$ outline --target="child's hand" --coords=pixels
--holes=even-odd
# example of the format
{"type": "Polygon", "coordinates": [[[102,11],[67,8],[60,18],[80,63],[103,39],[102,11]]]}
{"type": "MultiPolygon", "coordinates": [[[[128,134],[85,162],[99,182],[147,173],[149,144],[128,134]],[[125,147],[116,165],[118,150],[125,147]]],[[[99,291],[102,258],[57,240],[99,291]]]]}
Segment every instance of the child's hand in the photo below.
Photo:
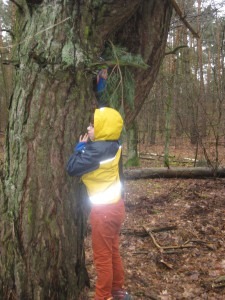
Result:
{"type": "Polygon", "coordinates": [[[79,139],[79,142],[87,142],[88,140],[88,135],[86,132],[83,136],[81,135],[79,139]]]}

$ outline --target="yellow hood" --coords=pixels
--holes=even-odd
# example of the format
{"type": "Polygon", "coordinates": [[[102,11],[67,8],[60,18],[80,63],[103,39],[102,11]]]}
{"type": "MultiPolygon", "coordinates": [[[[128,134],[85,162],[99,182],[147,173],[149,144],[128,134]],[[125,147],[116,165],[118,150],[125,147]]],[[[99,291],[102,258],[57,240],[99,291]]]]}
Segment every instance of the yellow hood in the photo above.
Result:
{"type": "Polygon", "coordinates": [[[95,141],[106,140],[119,140],[123,125],[123,120],[119,112],[114,109],[106,107],[103,108],[97,109],[96,108],[94,115],[94,129],[95,141]]]}

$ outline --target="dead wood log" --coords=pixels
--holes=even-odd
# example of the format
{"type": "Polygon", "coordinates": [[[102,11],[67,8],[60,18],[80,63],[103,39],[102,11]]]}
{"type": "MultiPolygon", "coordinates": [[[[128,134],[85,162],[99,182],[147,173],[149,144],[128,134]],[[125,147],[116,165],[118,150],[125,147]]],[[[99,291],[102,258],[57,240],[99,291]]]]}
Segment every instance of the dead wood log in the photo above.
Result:
{"type": "Polygon", "coordinates": [[[125,179],[130,180],[140,179],[153,178],[198,178],[202,179],[212,177],[225,177],[225,168],[219,168],[215,171],[214,169],[206,167],[194,167],[186,168],[179,167],[175,168],[169,168],[171,169],[163,168],[152,168],[132,169],[128,169],[124,170],[124,173],[125,179]]]}

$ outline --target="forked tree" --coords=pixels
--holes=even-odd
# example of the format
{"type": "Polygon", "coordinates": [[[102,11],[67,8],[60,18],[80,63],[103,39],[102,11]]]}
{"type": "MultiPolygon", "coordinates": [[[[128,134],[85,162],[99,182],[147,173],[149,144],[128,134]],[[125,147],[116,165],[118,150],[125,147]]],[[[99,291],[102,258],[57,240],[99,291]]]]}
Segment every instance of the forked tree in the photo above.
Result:
{"type": "Polygon", "coordinates": [[[172,12],[172,8],[169,0],[100,0],[96,1],[82,0],[17,0],[17,19],[14,30],[16,37],[13,47],[13,60],[17,61],[15,73],[15,84],[10,106],[6,143],[6,153],[4,175],[0,182],[1,202],[1,214],[0,299],[77,299],[87,280],[83,244],[86,217],[82,209],[81,200],[81,191],[78,178],[69,178],[65,171],[66,162],[79,135],[86,130],[94,98],[93,87],[93,64],[99,61],[99,57],[104,50],[106,41],[110,40],[125,47],[132,53],[140,53],[149,67],[148,69],[135,71],[136,92],[134,110],[126,108],[126,123],[128,127],[140,109],[154,82],[163,56],[172,12]]]}

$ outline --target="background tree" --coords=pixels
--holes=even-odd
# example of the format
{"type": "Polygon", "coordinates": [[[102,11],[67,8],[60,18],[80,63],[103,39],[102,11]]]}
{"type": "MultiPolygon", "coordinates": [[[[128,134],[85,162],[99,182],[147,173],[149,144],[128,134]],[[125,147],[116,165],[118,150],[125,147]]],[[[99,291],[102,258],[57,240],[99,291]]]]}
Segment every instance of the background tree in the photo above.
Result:
{"type": "Polygon", "coordinates": [[[206,1],[191,1],[182,0],[177,1],[184,16],[193,28],[199,28],[200,39],[196,39],[190,31],[184,25],[179,19],[177,15],[173,16],[167,43],[166,53],[170,53],[179,46],[179,51],[170,55],[166,55],[162,65],[157,79],[147,101],[144,105],[138,118],[138,123],[140,127],[142,135],[146,132],[146,124],[155,131],[155,138],[153,144],[159,145],[164,143],[166,133],[165,128],[165,104],[169,91],[173,89],[173,105],[171,113],[171,140],[170,138],[171,147],[179,147],[184,150],[188,148],[193,152],[193,157],[201,163],[212,167],[216,170],[221,162],[219,149],[224,143],[224,124],[222,120],[224,119],[224,83],[223,79],[224,73],[224,48],[223,44],[224,18],[220,5],[223,1],[214,5],[206,1]],[[174,79],[172,84],[171,77],[171,67],[175,59],[175,70],[174,79]],[[171,84],[166,87],[166,83],[170,80],[171,84]],[[151,115],[145,113],[151,111],[151,115]]]}
{"type": "Polygon", "coordinates": [[[13,69],[11,65],[8,63],[11,58],[11,49],[6,47],[11,43],[11,34],[10,36],[11,31],[12,17],[13,6],[0,1],[0,63],[1,67],[0,70],[0,84],[2,92],[0,96],[0,131],[5,131],[8,118],[8,111],[7,109],[12,91],[12,73],[13,69]]]}
{"type": "Polygon", "coordinates": [[[139,110],[156,77],[164,51],[171,16],[172,8],[169,0],[133,0],[123,3],[119,0],[109,1],[74,1],[22,0],[17,2],[17,19],[14,28],[15,35],[13,60],[18,61],[15,79],[15,85],[10,104],[10,110],[6,141],[5,173],[0,182],[1,208],[1,225],[0,293],[1,299],[77,299],[87,280],[83,247],[83,238],[85,230],[85,216],[80,202],[81,196],[78,180],[68,178],[65,171],[65,164],[77,138],[86,128],[93,103],[93,75],[91,65],[98,60],[104,49],[105,42],[109,39],[116,43],[123,45],[132,53],[140,53],[150,67],[147,71],[139,70],[135,72],[135,81],[138,86],[133,110],[126,108],[126,123],[130,124],[139,110]]]}

